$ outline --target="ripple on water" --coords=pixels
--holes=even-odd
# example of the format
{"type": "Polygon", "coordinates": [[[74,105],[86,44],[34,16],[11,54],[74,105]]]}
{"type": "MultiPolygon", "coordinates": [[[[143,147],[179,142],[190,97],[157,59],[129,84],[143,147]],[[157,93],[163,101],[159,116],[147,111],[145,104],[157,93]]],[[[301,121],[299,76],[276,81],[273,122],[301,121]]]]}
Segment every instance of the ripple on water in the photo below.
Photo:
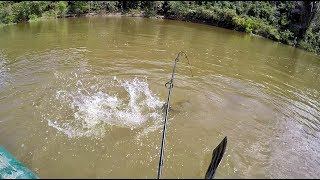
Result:
{"type": "Polygon", "coordinates": [[[272,178],[276,177],[287,178],[303,177],[314,178],[320,174],[316,170],[320,165],[319,161],[314,159],[320,158],[319,143],[320,132],[319,127],[320,116],[318,103],[313,97],[293,86],[285,90],[266,83],[261,84],[247,80],[232,78],[221,75],[216,76],[207,76],[202,80],[203,84],[202,88],[206,89],[213,84],[216,89],[206,92],[208,99],[217,104],[217,109],[214,116],[224,118],[225,122],[217,122],[216,126],[223,124],[225,128],[224,132],[230,139],[223,168],[227,170],[227,176],[237,175],[236,177],[248,178],[257,177],[272,178]]]}

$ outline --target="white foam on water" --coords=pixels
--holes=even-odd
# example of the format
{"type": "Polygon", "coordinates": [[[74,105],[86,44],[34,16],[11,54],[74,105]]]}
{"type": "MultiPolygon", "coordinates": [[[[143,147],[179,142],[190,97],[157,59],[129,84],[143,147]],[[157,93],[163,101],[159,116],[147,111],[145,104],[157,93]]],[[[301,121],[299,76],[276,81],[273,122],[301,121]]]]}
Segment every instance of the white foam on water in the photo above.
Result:
{"type": "Polygon", "coordinates": [[[23,172],[22,171],[17,169],[13,166],[10,163],[11,159],[6,158],[3,154],[0,153],[0,173],[3,169],[4,170],[2,176],[5,179],[15,179],[19,178],[20,175],[23,175],[23,172]],[[10,170],[9,172],[7,171],[10,170]],[[5,170],[6,169],[8,170],[5,170]]]}
{"type": "Polygon", "coordinates": [[[119,87],[126,92],[124,96],[113,95],[101,90],[94,92],[90,89],[86,89],[83,83],[78,79],[76,90],[72,91],[61,90],[56,92],[56,99],[62,103],[66,103],[73,114],[73,118],[63,120],[47,118],[48,125],[65,134],[70,138],[86,136],[100,138],[104,136],[106,132],[106,127],[112,125],[134,129],[138,129],[142,127],[142,129],[154,129],[159,122],[161,122],[162,116],[161,106],[163,104],[158,97],[153,94],[149,87],[147,82],[136,78],[129,80],[122,81],[115,78],[119,87]],[[152,123],[146,123],[147,121],[152,123]]]}

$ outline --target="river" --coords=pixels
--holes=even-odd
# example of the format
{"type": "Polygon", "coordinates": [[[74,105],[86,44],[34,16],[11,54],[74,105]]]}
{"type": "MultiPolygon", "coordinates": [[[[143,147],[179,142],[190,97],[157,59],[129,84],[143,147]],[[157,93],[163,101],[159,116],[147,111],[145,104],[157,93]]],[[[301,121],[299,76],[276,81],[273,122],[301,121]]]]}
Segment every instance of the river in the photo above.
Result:
{"type": "Polygon", "coordinates": [[[20,161],[42,178],[156,178],[159,159],[164,112],[161,108],[167,99],[168,91],[163,85],[170,80],[174,60],[180,50],[186,52],[191,63],[192,75],[186,60],[182,57],[177,65],[167,128],[162,178],[203,178],[210,162],[212,151],[224,137],[228,137],[227,149],[216,174],[215,178],[320,178],[320,57],[305,51],[252,35],[202,24],[168,20],[124,17],[91,17],[89,18],[72,18],[20,24],[2,27],[0,31],[0,143],[20,161]]]}

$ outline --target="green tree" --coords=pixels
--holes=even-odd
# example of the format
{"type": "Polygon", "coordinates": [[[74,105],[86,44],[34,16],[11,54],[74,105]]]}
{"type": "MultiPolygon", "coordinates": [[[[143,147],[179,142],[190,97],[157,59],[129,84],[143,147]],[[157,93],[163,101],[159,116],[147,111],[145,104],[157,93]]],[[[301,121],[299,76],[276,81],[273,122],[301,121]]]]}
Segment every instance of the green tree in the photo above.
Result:
{"type": "Polygon", "coordinates": [[[89,1],[70,1],[68,2],[69,6],[69,11],[70,13],[79,14],[77,15],[87,13],[89,9],[88,2],[89,1]]]}
{"type": "Polygon", "coordinates": [[[67,8],[68,5],[66,1],[59,1],[57,4],[58,14],[60,17],[64,17],[68,9],[67,8]]]}

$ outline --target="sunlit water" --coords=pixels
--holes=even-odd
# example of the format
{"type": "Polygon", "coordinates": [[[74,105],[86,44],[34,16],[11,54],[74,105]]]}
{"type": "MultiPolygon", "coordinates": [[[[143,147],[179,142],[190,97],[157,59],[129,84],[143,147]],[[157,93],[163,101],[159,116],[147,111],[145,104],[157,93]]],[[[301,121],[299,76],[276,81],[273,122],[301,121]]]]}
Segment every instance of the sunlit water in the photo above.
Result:
{"type": "Polygon", "coordinates": [[[164,85],[170,78],[175,57],[180,50],[185,51],[191,63],[193,78],[189,70],[186,59],[181,58],[177,65],[168,123],[164,159],[163,178],[203,178],[210,161],[212,151],[224,137],[228,135],[228,146],[215,178],[320,178],[320,58],[310,53],[261,38],[242,33],[205,25],[175,21],[137,18],[111,17],[86,18],[64,19],[1,27],[0,32],[0,145],[3,146],[41,178],[156,178],[158,165],[164,112],[162,108],[167,99],[168,91],[164,85]]]}

